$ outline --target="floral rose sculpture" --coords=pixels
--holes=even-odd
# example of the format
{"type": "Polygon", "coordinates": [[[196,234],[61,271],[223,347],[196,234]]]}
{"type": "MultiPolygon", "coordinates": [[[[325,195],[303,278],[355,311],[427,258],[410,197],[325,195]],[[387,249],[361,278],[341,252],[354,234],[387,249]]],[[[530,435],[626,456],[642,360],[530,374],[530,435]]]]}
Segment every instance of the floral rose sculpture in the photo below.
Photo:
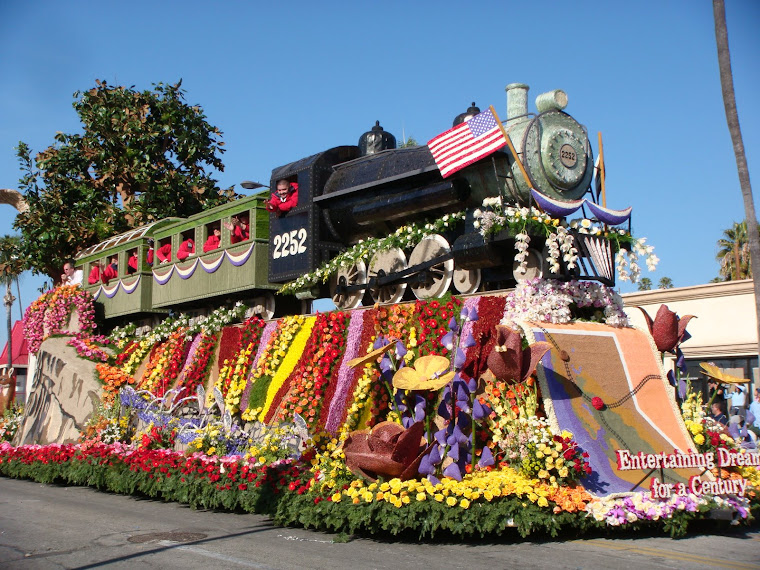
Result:
{"type": "Polygon", "coordinates": [[[535,370],[541,358],[552,348],[548,342],[536,342],[523,349],[521,334],[507,326],[496,325],[496,346],[487,358],[487,365],[496,378],[506,381],[519,382],[527,379],[535,370]]]}
{"type": "Polygon", "coordinates": [[[352,432],[345,441],[343,448],[347,466],[352,472],[371,481],[375,481],[380,476],[388,479],[397,477],[402,480],[412,479],[417,476],[419,464],[422,457],[424,428],[423,422],[417,422],[407,429],[394,422],[387,421],[378,424],[371,430],[360,430],[352,432]]]}
{"type": "Polygon", "coordinates": [[[645,310],[639,307],[645,318],[649,331],[652,336],[659,351],[675,353],[680,344],[690,338],[690,334],[685,330],[689,322],[695,316],[689,315],[679,318],[677,314],[669,309],[666,305],[661,305],[653,321],[650,316],[645,310]]]}

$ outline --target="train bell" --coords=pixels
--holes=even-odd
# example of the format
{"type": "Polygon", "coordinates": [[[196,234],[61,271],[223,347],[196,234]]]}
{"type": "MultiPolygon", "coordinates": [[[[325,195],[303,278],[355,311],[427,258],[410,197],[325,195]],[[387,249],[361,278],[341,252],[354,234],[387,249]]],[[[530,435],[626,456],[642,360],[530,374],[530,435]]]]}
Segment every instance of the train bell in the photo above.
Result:
{"type": "Polygon", "coordinates": [[[480,113],[482,111],[476,106],[474,101],[471,105],[467,110],[467,111],[456,116],[453,122],[453,127],[454,127],[466,121],[480,113]]]}
{"type": "Polygon", "coordinates": [[[378,121],[376,121],[376,124],[370,131],[366,132],[360,137],[358,145],[360,150],[360,156],[375,154],[385,150],[396,148],[396,137],[390,133],[383,130],[378,121]]]}

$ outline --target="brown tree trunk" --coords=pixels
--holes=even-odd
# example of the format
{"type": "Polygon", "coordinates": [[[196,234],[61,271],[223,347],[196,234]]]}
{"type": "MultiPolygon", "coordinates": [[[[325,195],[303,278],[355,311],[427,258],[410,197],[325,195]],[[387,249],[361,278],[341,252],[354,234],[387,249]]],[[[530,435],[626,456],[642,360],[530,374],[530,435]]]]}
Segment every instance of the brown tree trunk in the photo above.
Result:
{"type": "MultiPolygon", "coordinates": [[[[748,168],[740,127],[735,97],[726,23],[724,0],[713,0],[716,40],[722,91],[728,127],[731,137],[736,159],[738,175],[744,204],[748,238],[750,249],[750,266],[753,270],[753,276],[757,276],[760,265],[760,238],[748,168]]],[[[758,356],[760,356],[760,279],[754,278],[754,291],[755,295],[758,341],[758,356]]]]}

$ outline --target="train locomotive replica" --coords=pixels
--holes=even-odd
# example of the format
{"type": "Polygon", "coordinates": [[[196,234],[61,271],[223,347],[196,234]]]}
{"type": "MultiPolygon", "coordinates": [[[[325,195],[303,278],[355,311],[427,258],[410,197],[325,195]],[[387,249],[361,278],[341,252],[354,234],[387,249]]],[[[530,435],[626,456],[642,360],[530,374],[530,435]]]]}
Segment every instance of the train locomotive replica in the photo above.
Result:
{"type": "MultiPolygon", "coordinates": [[[[439,297],[449,292],[466,294],[507,288],[526,278],[591,279],[613,286],[615,245],[602,235],[572,233],[579,262],[550,270],[546,260],[546,235],[531,235],[527,271],[515,263],[515,233],[507,230],[484,236],[478,228],[477,216],[484,200],[498,198],[503,205],[530,206],[538,195],[558,208],[553,217],[562,217],[563,204],[576,205],[566,211],[574,211],[584,195],[592,195],[594,161],[587,130],[564,110],[568,97],[560,89],[537,96],[535,113],[528,113],[528,85],[508,84],[508,109],[504,126],[518,157],[505,147],[444,179],[427,145],[397,149],[395,138],[378,124],[354,146],[338,146],[274,169],[269,184],[273,190],[281,179],[298,185],[298,203],[283,216],[266,211],[266,193],[243,198],[186,219],[166,219],[115,237],[80,252],[75,261],[87,276],[92,266],[118,258],[118,278],[110,283],[84,283],[102,305],[105,321],[114,324],[163,314],[171,310],[202,312],[234,300],[241,300],[266,318],[308,310],[305,300],[329,297],[342,310],[369,304],[439,297]],[[370,258],[342,266],[326,282],[314,281],[291,296],[274,294],[282,285],[317,270],[340,253],[367,238],[387,236],[408,223],[420,223],[463,212],[464,219],[443,232],[427,235],[408,252],[398,247],[375,252],[370,258]],[[160,261],[150,253],[168,243],[175,252],[188,238],[195,242],[195,250],[182,260],[160,261]],[[228,228],[235,218],[245,218],[250,234],[237,242],[228,228]],[[200,247],[216,229],[222,230],[219,247],[205,253],[200,247]]],[[[455,119],[454,125],[466,121],[480,111],[474,105],[455,119]]]]}

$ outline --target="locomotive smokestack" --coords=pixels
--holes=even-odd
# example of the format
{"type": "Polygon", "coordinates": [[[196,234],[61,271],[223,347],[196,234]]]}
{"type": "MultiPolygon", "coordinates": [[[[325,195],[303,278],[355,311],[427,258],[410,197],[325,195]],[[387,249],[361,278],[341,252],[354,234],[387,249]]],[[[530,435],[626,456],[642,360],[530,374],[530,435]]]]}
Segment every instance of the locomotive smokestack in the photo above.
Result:
{"type": "Polygon", "coordinates": [[[527,115],[528,111],[527,94],[528,94],[529,86],[521,83],[513,83],[506,86],[507,98],[507,118],[508,120],[527,115]]]}

